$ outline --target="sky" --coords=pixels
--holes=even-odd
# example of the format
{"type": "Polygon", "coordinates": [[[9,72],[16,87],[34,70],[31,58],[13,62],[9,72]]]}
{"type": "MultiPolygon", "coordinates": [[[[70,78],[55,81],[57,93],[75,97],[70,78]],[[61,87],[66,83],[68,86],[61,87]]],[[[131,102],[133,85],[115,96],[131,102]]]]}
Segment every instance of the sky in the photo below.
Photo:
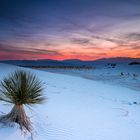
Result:
{"type": "Polygon", "coordinates": [[[0,60],[23,59],[58,59],[56,60],[70,59],[93,60],[102,58],[117,57],[127,57],[140,58],[140,0],[0,0],[0,60]]]}

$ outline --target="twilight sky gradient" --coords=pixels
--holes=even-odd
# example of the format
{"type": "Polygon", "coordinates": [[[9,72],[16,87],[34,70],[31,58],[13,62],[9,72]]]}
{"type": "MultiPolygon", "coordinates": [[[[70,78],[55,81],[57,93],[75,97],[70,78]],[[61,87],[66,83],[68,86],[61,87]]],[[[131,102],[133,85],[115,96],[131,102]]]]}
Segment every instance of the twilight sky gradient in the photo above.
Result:
{"type": "Polygon", "coordinates": [[[140,58],[140,0],[0,0],[0,60],[7,59],[60,59],[58,60],[67,59],[73,59],[92,60],[105,57],[131,57],[140,58]]]}

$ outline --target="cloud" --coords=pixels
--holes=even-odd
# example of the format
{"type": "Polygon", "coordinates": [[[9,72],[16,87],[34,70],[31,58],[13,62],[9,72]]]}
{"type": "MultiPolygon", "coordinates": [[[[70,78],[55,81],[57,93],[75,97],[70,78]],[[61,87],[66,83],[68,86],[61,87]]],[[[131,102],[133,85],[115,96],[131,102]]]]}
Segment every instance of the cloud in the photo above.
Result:
{"type": "Polygon", "coordinates": [[[46,42],[48,43],[44,43],[44,46],[48,47],[52,46],[50,47],[56,46],[60,46],[60,44],[58,43],[46,42]]]}
{"type": "Polygon", "coordinates": [[[129,40],[135,41],[139,41],[140,39],[140,33],[131,33],[124,35],[125,38],[129,40]]]}
{"type": "Polygon", "coordinates": [[[97,39],[106,41],[111,42],[116,44],[120,44],[119,45],[123,43],[123,41],[121,40],[109,38],[99,36],[93,35],[90,37],[97,39]]]}
{"type": "Polygon", "coordinates": [[[59,55],[63,56],[61,53],[55,50],[51,50],[41,49],[31,49],[31,51],[32,53],[41,54],[54,55],[59,55]]]}
{"type": "Polygon", "coordinates": [[[140,50],[140,43],[138,46],[134,46],[133,49],[138,50],[140,50]]]}
{"type": "Polygon", "coordinates": [[[21,50],[17,47],[11,45],[5,44],[1,44],[0,42],[0,50],[3,52],[17,52],[18,53],[23,52],[21,53],[26,52],[27,52],[29,51],[21,50]]]}
{"type": "Polygon", "coordinates": [[[0,50],[3,52],[13,53],[28,54],[38,54],[39,55],[44,54],[52,56],[55,55],[60,55],[61,57],[62,54],[55,50],[40,49],[36,48],[38,49],[34,48],[25,48],[27,49],[23,48],[22,49],[20,48],[15,46],[4,44],[0,44],[0,50]]]}
{"type": "Polygon", "coordinates": [[[88,53],[84,53],[74,52],[70,52],[72,53],[68,53],[70,54],[66,56],[71,56],[68,58],[76,58],[86,60],[91,60],[99,58],[106,57],[107,55],[107,53],[101,53],[103,52],[99,53],[94,52],[88,53]]]}
{"type": "Polygon", "coordinates": [[[100,33],[97,32],[101,32],[99,31],[104,32],[105,32],[105,28],[107,31],[107,29],[109,30],[115,25],[111,23],[106,22],[108,23],[101,23],[103,24],[96,22],[98,23],[94,22],[96,23],[93,22],[93,26],[91,23],[79,23],[79,21],[73,21],[69,19],[65,18],[66,22],[68,22],[62,29],[62,31],[67,32],[68,32],[70,37],[69,37],[71,42],[77,44],[90,44],[94,45],[90,42],[92,41],[93,43],[93,39],[104,41],[106,41],[117,44],[118,45],[119,43],[119,45],[125,42],[123,40],[112,36],[113,37],[105,37],[100,33]],[[80,37],[74,37],[74,33],[75,34],[80,37]]]}
{"type": "Polygon", "coordinates": [[[136,57],[140,58],[140,53],[138,53],[137,52],[136,57]]]}
{"type": "Polygon", "coordinates": [[[84,38],[72,38],[71,37],[70,42],[75,44],[86,45],[91,44],[90,39],[84,38]]]}

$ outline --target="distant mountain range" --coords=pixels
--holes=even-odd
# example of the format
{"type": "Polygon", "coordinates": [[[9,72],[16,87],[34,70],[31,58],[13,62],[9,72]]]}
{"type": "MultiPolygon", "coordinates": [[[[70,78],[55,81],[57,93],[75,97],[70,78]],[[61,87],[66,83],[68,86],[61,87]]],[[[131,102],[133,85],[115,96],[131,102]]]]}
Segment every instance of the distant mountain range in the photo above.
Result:
{"type": "Polygon", "coordinates": [[[100,62],[98,61],[105,62],[114,62],[112,63],[117,62],[115,63],[119,62],[118,63],[126,62],[124,63],[136,62],[140,62],[140,58],[136,58],[122,57],[116,57],[112,58],[104,58],[96,60],[96,61],[100,62]]]}
{"type": "Polygon", "coordinates": [[[69,59],[60,61],[60,60],[43,59],[37,60],[6,60],[0,61],[2,63],[6,63],[15,65],[26,66],[84,66],[82,65],[88,66],[92,66],[96,64],[109,63],[127,63],[136,62],[140,62],[140,58],[134,58],[120,57],[116,57],[114,58],[104,58],[96,60],[90,61],[84,61],[77,59],[69,59]]]}

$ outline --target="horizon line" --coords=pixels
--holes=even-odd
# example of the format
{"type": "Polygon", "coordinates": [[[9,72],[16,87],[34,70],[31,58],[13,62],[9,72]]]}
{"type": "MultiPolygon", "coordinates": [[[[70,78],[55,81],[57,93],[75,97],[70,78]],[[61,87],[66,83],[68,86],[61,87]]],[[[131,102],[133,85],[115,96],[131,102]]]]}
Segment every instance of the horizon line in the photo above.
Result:
{"type": "Polygon", "coordinates": [[[70,60],[74,60],[87,61],[95,61],[105,59],[113,59],[118,58],[122,59],[120,58],[126,59],[124,58],[131,59],[140,59],[140,56],[139,58],[131,57],[102,57],[104,58],[94,59],[85,60],[81,59],[61,59],[63,60],[55,59],[46,59],[48,58],[44,59],[1,59],[0,61],[33,61],[44,60],[48,60],[61,61],[70,60]]]}

